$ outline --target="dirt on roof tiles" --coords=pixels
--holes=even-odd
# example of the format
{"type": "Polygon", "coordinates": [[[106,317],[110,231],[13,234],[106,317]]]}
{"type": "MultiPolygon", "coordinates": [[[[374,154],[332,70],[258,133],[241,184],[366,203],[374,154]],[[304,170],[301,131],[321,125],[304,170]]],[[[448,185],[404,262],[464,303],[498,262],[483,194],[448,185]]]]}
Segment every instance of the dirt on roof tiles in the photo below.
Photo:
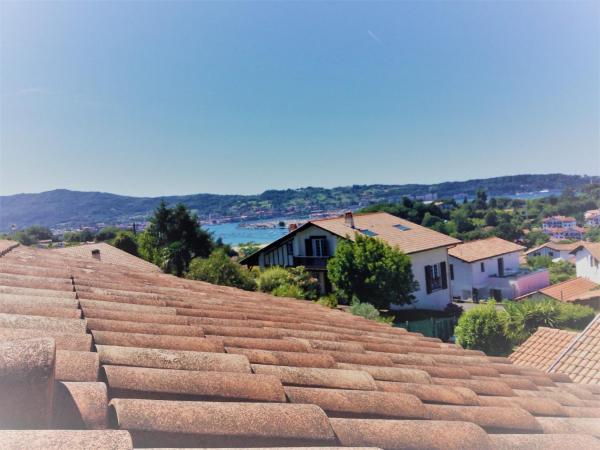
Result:
{"type": "Polygon", "coordinates": [[[599,330],[592,325],[556,357],[563,367],[572,367],[571,378],[561,371],[547,373],[544,367],[517,365],[511,359],[493,357],[419,334],[391,327],[305,301],[276,297],[167,276],[142,264],[108,262],[66,253],[18,246],[0,258],[0,448],[64,448],[73,449],[167,447],[297,447],[330,448],[351,447],[455,449],[518,448],[590,448],[599,447],[600,385],[575,384],[571,381],[596,380],[599,330]],[[80,318],[53,316],[73,313],[80,318]]]}

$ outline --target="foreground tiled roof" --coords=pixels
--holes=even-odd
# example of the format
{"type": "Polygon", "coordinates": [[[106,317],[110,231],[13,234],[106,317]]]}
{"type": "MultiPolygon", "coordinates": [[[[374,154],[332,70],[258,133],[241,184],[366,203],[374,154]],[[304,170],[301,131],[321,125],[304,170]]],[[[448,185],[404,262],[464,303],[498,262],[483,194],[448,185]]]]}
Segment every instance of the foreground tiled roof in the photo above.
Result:
{"type": "Polygon", "coordinates": [[[571,253],[576,253],[580,249],[584,248],[590,252],[596,259],[600,260],[600,243],[592,242],[582,242],[581,244],[574,249],[571,253]]]}
{"type": "Polygon", "coordinates": [[[532,367],[545,371],[549,369],[551,365],[573,340],[578,334],[577,332],[543,327],[539,327],[535,333],[531,336],[512,353],[508,358],[515,364],[532,367]]]}
{"type": "Polygon", "coordinates": [[[326,219],[312,220],[311,223],[336,235],[353,239],[357,232],[369,232],[374,233],[376,237],[385,241],[389,244],[398,248],[408,254],[458,244],[459,240],[384,212],[379,213],[359,214],[354,215],[354,229],[345,224],[344,216],[326,219]]]}
{"type": "Polygon", "coordinates": [[[0,258],[0,426],[0,448],[125,449],[151,447],[376,447],[388,449],[457,449],[600,448],[600,387],[575,385],[565,376],[513,364],[506,358],[491,357],[398,328],[393,328],[311,303],[180,279],[134,267],[113,265],[52,251],[19,247],[0,258]]]}
{"type": "Polygon", "coordinates": [[[525,247],[497,237],[491,237],[489,238],[462,243],[452,248],[450,248],[448,252],[450,256],[460,259],[466,262],[472,262],[514,252],[521,252],[525,247]]]}
{"type": "MultiPolygon", "coordinates": [[[[561,301],[568,302],[572,302],[581,299],[584,294],[587,294],[600,286],[596,283],[583,277],[579,277],[574,279],[555,284],[542,289],[538,292],[561,301]]],[[[600,291],[596,294],[600,296],[600,291]]]]}
{"type": "Polygon", "coordinates": [[[550,368],[551,372],[568,374],[576,383],[585,383],[600,386],[600,315],[597,315],[593,321],[569,344],[550,368]]]}
{"type": "Polygon", "coordinates": [[[102,262],[110,264],[122,265],[139,269],[159,272],[160,270],[157,266],[140,258],[134,256],[113,246],[103,242],[98,243],[90,243],[54,249],[53,251],[61,253],[70,256],[89,258],[93,258],[102,262]]]}

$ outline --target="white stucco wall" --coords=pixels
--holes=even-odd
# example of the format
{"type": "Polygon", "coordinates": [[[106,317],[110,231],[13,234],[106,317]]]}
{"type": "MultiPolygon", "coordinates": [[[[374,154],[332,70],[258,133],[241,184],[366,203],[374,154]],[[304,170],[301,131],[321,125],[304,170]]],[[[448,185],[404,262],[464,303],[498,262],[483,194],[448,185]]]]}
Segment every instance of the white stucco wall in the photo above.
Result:
{"type": "Polygon", "coordinates": [[[447,304],[451,302],[450,287],[451,283],[449,273],[448,257],[446,248],[440,248],[408,255],[411,259],[413,274],[415,279],[419,284],[419,290],[413,293],[417,301],[414,304],[401,307],[393,307],[393,309],[424,309],[443,310],[447,304]],[[428,295],[426,291],[425,272],[425,266],[439,263],[446,262],[448,288],[437,290],[428,295]]]}
{"type": "Polygon", "coordinates": [[[578,277],[586,278],[597,283],[600,283],[600,262],[594,267],[590,262],[590,258],[591,254],[587,249],[583,248],[576,252],[575,256],[576,260],[576,273],[578,277]]]}
{"type": "Polygon", "coordinates": [[[329,254],[331,257],[335,252],[338,237],[335,235],[315,226],[311,226],[297,233],[294,238],[294,256],[306,256],[305,251],[305,240],[311,237],[322,236],[326,236],[327,238],[329,254]]]}
{"type": "Polygon", "coordinates": [[[527,258],[530,259],[537,256],[548,256],[554,259],[559,258],[566,261],[574,261],[573,255],[571,255],[569,251],[563,251],[565,250],[559,251],[550,249],[546,247],[543,247],[535,252],[527,255],[527,258]]]}

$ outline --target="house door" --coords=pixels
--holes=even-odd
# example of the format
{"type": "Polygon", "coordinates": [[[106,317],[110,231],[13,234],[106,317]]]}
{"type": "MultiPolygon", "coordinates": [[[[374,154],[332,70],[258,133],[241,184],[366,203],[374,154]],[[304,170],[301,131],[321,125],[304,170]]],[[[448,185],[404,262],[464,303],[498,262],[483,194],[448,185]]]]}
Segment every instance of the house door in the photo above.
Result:
{"type": "Polygon", "coordinates": [[[503,258],[499,258],[497,261],[498,265],[498,275],[499,277],[503,277],[504,275],[504,262],[503,258]]]}

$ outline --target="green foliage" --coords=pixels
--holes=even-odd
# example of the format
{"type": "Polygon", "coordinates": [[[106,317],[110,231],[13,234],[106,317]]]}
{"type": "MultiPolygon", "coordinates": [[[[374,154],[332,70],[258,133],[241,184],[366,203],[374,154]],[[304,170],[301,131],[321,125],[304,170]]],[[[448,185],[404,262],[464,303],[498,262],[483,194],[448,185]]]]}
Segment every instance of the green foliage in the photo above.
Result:
{"type": "Polygon", "coordinates": [[[231,259],[226,253],[224,249],[220,248],[215,250],[208,258],[194,258],[189,265],[189,270],[185,277],[191,279],[205,281],[214,284],[236,287],[246,290],[256,290],[256,282],[250,273],[239,264],[231,259]]]}
{"type": "Polygon", "coordinates": [[[587,231],[586,235],[586,239],[592,242],[600,242],[600,227],[592,227],[587,231]]]}
{"type": "Polygon", "coordinates": [[[138,244],[135,238],[132,233],[120,231],[116,236],[112,244],[115,247],[126,252],[131,254],[135,256],[139,256],[138,251],[138,244]]]}
{"type": "Polygon", "coordinates": [[[486,226],[497,226],[498,224],[498,217],[495,210],[491,210],[486,213],[485,218],[484,216],[486,226]]]}
{"type": "Polygon", "coordinates": [[[576,269],[574,264],[568,261],[561,260],[553,263],[549,267],[549,273],[550,283],[554,284],[558,283],[572,279],[576,277],[576,269]]]}
{"type": "Polygon", "coordinates": [[[529,257],[527,262],[529,266],[533,269],[548,268],[552,265],[552,258],[549,256],[545,256],[541,255],[539,256],[535,256],[530,258],[529,257]]]}
{"type": "Polygon", "coordinates": [[[524,236],[524,241],[525,245],[530,248],[536,247],[545,243],[549,241],[549,236],[545,233],[539,230],[532,230],[524,236]]]}
{"type": "Polygon", "coordinates": [[[580,330],[582,330],[592,321],[595,316],[595,312],[593,308],[587,306],[569,303],[561,303],[560,312],[558,319],[558,323],[561,328],[580,330]]]}
{"type": "Polygon", "coordinates": [[[354,315],[360,316],[370,320],[377,320],[380,316],[379,310],[376,307],[369,303],[362,303],[355,299],[351,304],[350,309],[349,307],[350,312],[354,315]]]}
{"type": "Polygon", "coordinates": [[[286,269],[286,268],[275,266],[266,269],[259,275],[258,286],[260,291],[273,293],[274,295],[308,299],[315,299],[317,295],[317,289],[318,283],[305,268],[300,266],[286,269]]]}
{"type": "Polygon", "coordinates": [[[455,329],[455,334],[457,342],[465,348],[480,350],[489,355],[505,355],[509,354],[512,348],[511,339],[507,336],[506,329],[508,321],[508,313],[496,310],[495,302],[491,301],[486,304],[476,307],[462,314],[455,329]]]}
{"type": "Polygon", "coordinates": [[[275,267],[270,267],[261,272],[258,282],[258,288],[260,291],[269,293],[282,286],[290,283],[290,277],[289,273],[285,268],[277,266],[273,266],[275,267]]]}
{"type": "Polygon", "coordinates": [[[142,257],[158,265],[166,272],[180,276],[187,271],[190,261],[194,258],[207,258],[215,247],[211,234],[201,228],[196,215],[191,213],[183,204],[179,204],[170,209],[163,200],[155,211],[154,215],[150,220],[150,225],[141,235],[139,241],[140,250],[139,252],[142,257]]]}
{"type": "Polygon", "coordinates": [[[284,284],[279,286],[272,291],[272,294],[279,297],[289,297],[299,299],[304,299],[304,292],[300,288],[300,287],[294,284],[284,284]]]}
{"type": "Polygon", "coordinates": [[[98,232],[95,237],[96,242],[108,241],[113,239],[117,237],[117,236],[121,231],[120,229],[116,227],[109,226],[103,228],[99,231],[98,232]]]}
{"type": "Polygon", "coordinates": [[[316,302],[317,303],[328,308],[333,309],[337,308],[338,304],[338,300],[336,296],[332,294],[329,295],[325,296],[324,296],[318,299],[316,302]]]}
{"type": "Polygon", "coordinates": [[[387,310],[391,304],[410,304],[414,299],[413,292],[418,289],[418,285],[413,276],[410,258],[402,252],[392,247],[381,240],[365,236],[357,235],[355,241],[345,240],[340,240],[337,245],[335,254],[328,262],[328,272],[329,278],[339,295],[347,301],[355,297],[361,302],[370,303],[376,307],[387,310]]]}
{"type": "Polygon", "coordinates": [[[244,258],[254,253],[260,249],[260,247],[257,243],[253,242],[246,242],[248,243],[243,243],[238,245],[238,251],[240,258],[244,258]]]}
{"type": "Polygon", "coordinates": [[[94,235],[92,231],[88,229],[83,229],[85,230],[78,231],[66,232],[63,237],[65,242],[70,243],[76,243],[94,241],[94,235]]]}

